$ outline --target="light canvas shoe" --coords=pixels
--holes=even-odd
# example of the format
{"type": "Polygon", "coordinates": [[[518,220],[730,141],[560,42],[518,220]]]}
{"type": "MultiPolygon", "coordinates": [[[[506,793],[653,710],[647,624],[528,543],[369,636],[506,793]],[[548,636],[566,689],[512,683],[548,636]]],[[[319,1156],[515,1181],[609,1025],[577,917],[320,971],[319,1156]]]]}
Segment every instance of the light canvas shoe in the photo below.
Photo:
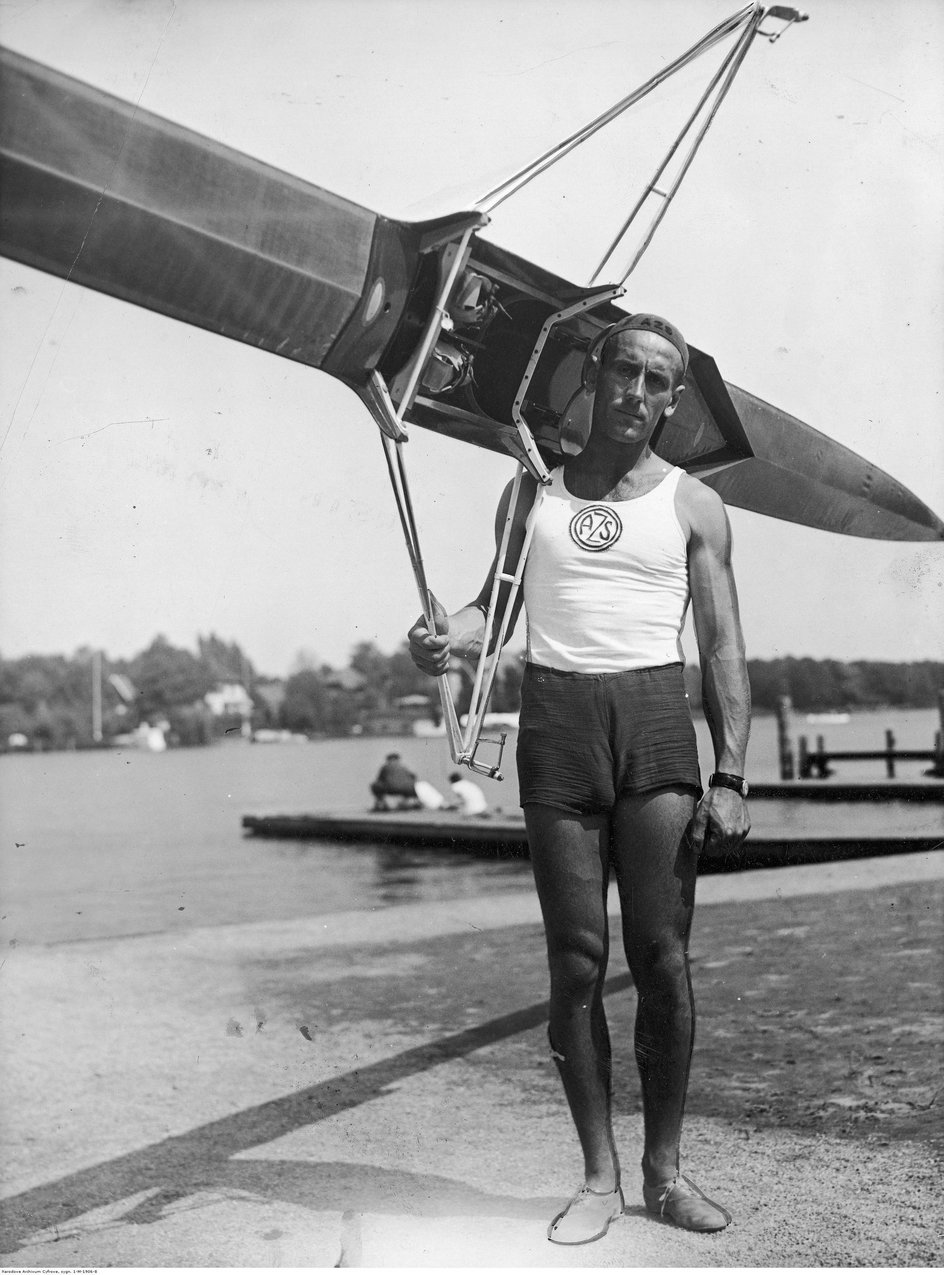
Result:
{"type": "Polygon", "coordinates": [[[679,1172],[672,1180],[653,1187],[643,1184],[644,1203],[648,1211],[687,1230],[706,1232],[722,1230],[731,1223],[732,1217],[724,1208],[712,1201],[689,1179],[679,1172]]]}
{"type": "Polygon", "coordinates": [[[598,1193],[584,1184],[562,1212],[555,1217],[548,1229],[548,1240],[556,1244],[575,1245],[589,1243],[603,1237],[607,1232],[612,1221],[621,1216],[624,1209],[624,1199],[619,1185],[612,1191],[598,1193]]]}

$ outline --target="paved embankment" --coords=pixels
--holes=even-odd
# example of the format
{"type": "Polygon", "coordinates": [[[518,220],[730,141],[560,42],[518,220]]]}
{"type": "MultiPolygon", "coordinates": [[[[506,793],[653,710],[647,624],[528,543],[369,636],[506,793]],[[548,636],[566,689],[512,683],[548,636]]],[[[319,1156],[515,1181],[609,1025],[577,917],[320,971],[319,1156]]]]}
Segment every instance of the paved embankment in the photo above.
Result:
{"type": "Polygon", "coordinates": [[[545,957],[536,903],[531,892],[150,936],[10,948],[0,976],[4,1062],[4,1264],[38,1266],[334,1266],[338,1261],[369,1266],[687,1266],[922,1265],[940,1262],[943,1221],[932,1157],[940,1018],[939,941],[944,855],[931,853],[703,878],[692,947],[700,1020],[683,1154],[687,1170],[735,1213],[726,1233],[702,1238],[664,1227],[641,1211],[637,1177],[641,1124],[630,1037],[634,997],[621,961],[615,960],[608,999],[616,1051],[617,1136],[623,1152],[628,1213],[600,1243],[571,1251],[547,1244],[544,1228],[580,1179],[576,1147],[544,1042],[545,957]]]}

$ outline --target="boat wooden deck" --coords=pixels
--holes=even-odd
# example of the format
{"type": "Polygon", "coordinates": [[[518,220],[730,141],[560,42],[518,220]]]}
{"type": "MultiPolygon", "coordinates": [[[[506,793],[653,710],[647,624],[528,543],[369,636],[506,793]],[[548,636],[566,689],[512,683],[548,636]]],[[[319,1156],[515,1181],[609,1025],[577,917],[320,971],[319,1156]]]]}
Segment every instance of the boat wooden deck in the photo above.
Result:
{"type": "MultiPolygon", "coordinates": [[[[397,844],[407,846],[425,846],[497,857],[527,857],[528,849],[523,817],[517,813],[500,813],[471,817],[440,811],[347,812],[243,816],[242,825],[246,833],[259,837],[397,844]]],[[[702,871],[790,864],[933,850],[944,848],[944,831],[939,817],[921,822],[916,826],[896,826],[895,819],[855,821],[851,824],[844,820],[807,821],[806,826],[777,825],[762,817],[741,853],[733,859],[712,856],[710,850],[702,859],[702,871]]]]}

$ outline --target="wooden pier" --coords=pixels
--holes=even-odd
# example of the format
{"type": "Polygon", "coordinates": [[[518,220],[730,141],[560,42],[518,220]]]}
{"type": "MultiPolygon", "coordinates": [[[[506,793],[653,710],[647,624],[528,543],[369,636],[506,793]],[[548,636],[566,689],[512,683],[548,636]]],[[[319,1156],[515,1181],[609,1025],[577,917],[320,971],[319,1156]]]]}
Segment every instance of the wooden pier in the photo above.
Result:
{"type": "Polygon", "coordinates": [[[834,772],[830,763],[872,761],[884,762],[886,778],[893,781],[896,777],[896,765],[903,762],[929,762],[931,767],[923,774],[934,779],[944,779],[944,688],[938,692],[940,728],[935,734],[932,749],[899,749],[893,731],[888,728],[885,732],[885,748],[880,750],[855,750],[827,749],[824,735],[817,736],[815,749],[810,749],[807,735],[799,735],[797,755],[795,759],[791,728],[792,704],[790,697],[785,695],[779,697],[777,707],[779,764],[781,781],[792,781],[797,773],[800,780],[821,780],[829,778],[834,772]]]}
{"type": "Polygon", "coordinates": [[[885,748],[881,750],[831,750],[826,748],[823,736],[818,736],[815,750],[809,750],[807,736],[799,736],[799,775],[801,779],[816,777],[823,780],[834,773],[830,764],[839,761],[884,761],[887,779],[896,779],[896,763],[912,761],[932,763],[927,773],[932,776],[944,778],[944,750],[941,732],[937,732],[934,750],[897,749],[894,733],[890,729],[885,731],[885,748]]]}
{"type": "MultiPolygon", "coordinates": [[[[326,812],[290,815],[245,815],[242,820],[243,830],[254,837],[439,848],[467,854],[483,854],[499,858],[524,858],[529,855],[523,815],[507,813],[472,817],[432,811],[326,812]]],[[[779,826],[776,820],[762,818],[740,853],[723,858],[712,854],[710,846],[700,862],[701,871],[722,871],[944,849],[944,816],[923,817],[911,823],[887,818],[877,822],[867,814],[857,822],[831,811],[832,818],[819,817],[803,826],[779,826]]],[[[937,803],[944,804],[944,785],[924,785],[936,788],[937,803]]]]}

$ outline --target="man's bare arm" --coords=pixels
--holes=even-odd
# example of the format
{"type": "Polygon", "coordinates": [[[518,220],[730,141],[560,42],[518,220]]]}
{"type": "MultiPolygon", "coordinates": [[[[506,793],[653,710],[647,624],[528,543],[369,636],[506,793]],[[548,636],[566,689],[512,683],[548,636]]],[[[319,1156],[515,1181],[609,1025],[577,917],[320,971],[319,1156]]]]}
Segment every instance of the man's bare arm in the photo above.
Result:
{"type": "MultiPolygon", "coordinates": [[[[731,558],[731,530],[724,507],[718,495],[694,479],[685,483],[683,506],[689,532],[689,576],[694,624],[702,671],[703,705],[714,748],[716,770],[743,776],[750,725],[750,689],[731,558]]],[[[739,794],[727,788],[709,789],[697,812],[692,834],[699,852],[708,834],[719,849],[736,849],[751,827],[745,804],[739,794]]]]}
{"type": "MultiPolygon", "coordinates": [[[[485,639],[485,623],[498,556],[497,548],[488,575],[475,599],[448,616],[437,599],[433,598],[436,633],[431,634],[424,616],[419,617],[408,633],[411,658],[420,670],[435,677],[446,672],[452,656],[472,660],[479,658],[485,639]]],[[[534,497],[535,481],[526,476],[523,480],[510,537],[509,553],[514,562],[523,540],[527,515],[534,497]]],[[[500,546],[512,494],[512,484],[508,483],[503,493],[496,512],[495,525],[496,546],[500,546]]],[[[504,582],[500,587],[495,626],[496,632],[501,622],[511,588],[504,582]]],[[[507,630],[505,642],[511,637],[522,603],[522,596],[519,591],[507,630]]]]}

